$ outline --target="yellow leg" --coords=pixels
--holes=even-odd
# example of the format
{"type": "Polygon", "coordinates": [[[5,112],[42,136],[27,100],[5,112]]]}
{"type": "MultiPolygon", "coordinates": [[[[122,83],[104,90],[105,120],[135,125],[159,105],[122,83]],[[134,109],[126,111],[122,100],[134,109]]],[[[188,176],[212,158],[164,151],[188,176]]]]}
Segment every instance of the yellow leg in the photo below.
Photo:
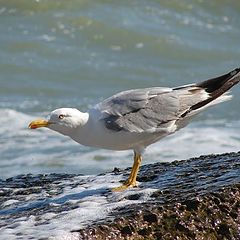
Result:
{"type": "Polygon", "coordinates": [[[112,191],[122,191],[130,187],[134,187],[138,184],[136,183],[137,173],[138,173],[142,158],[141,155],[134,152],[134,161],[132,169],[130,175],[128,179],[123,185],[112,189],[112,191]]]}

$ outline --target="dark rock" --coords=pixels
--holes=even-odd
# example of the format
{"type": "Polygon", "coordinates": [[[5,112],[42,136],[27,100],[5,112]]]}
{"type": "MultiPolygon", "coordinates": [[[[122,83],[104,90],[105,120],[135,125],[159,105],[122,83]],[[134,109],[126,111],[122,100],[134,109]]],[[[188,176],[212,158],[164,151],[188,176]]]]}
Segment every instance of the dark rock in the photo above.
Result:
{"type": "Polygon", "coordinates": [[[149,236],[152,232],[152,228],[150,227],[145,227],[147,228],[143,228],[138,231],[138,234],[144,236],[149,236]]]}
{"type": "MultiPolygon", "coordinates": [[[[1,235],[13,231],[23,222],[29,220],[34,216],[34,228],[44,229],[57,219],[64,219],[69,212],[82,210],[86,205],[91,207],[96,199],[104,200],[103,208],[109,208],[107,216],[94,218],[74,226],[69,226],[67,239],[74,239],[184,239],[240,239],[240,153],[230,153],[228,154],[203,156],[183,161],[178,161],[171,163],[159,163],[142,166],[138,177],[139,187],[120,193],[115,193],[106,188],[89,188],[89,184],[93,184],[110,175],[112,183],[116,177],[129,175],[130,167],[126,170],[116,169],[111,173],[103,174],[96,176],[83,177],[76,175],[63,174],[31,175],[21,175],[5,180],[0,180],[0,221],[1,235]]],[[[22,230],[16,231],[15,238],[24,239],[48,239],[52,234],[46,230],[43,235],[34,236],[39,232],[33,232],[31,236],[27,236],[23,226],[22,230]]],[[[74,215],[79,222],[83,216],[79,213],[74,215]]],[[[50,226],[49,231],[54,227],[50,226]]]]}
{"type": "Polygon", "coordinates": [[[141,194],[133,194],[126,197],[126,198],[130,200],[137,200],[141,198],[141,194]]]}
{"type": "Polygon", "coordinates": [[[223,239],[224,237],[229,238],[231,237],[230,228],[228,225],[228,224],[225,223],[221,223],[218,228],[217,231],[217,233],[220,235],[222,235],[223,239]]]}
{"type": "Polygon", "coordinates": [[[158,220],[158,216],[156,214],[149,212],[143,215],[143,220],[148,222],[149,223],[156,223],[158,220]]]}
{"type": "Polygon", "coordinates": [[[121,233],[123,236],[128,235],[132,235],[133,234],[135,229],[134,228],[134,227],[130,225],[126,225],[128,226],[124,226],[121,230],[121,233]]]}
{"type": "MultiPolygon", "coordinates": [[[[138,178],[139,181],[146,182],[154,181],[155,187],[158,186],[159,190],[155,191],[151,196],[151,201],[142,204],[138,207],[139,215],[135,215],[136,210],[133,205],[126,211],[120,210],[124,216],[119,223],[117,220],[118,216],[114,213],[111,214],[115,216],[115,220],[109,224],[111,230],[117,229],[122,225],[129,235],[126,239],[240,239],[240,219],[239,215],[240,207],[240,167],[239,163],[240,153],[229,153],[231,154],[203,156],[185,161],[172,163],[160,164],[154,164],[143,167],[138,178]],[[135,222],[134,235],[132,230],[128,225],[134,217],[135,222]],[[151,169],[149,176],[147,172],[151,169]]],[[[98,234],[99,225],[97,224],[93,226],[96,231],[95,237],[99,237],[103,236],[108,237],[108,235],[98,234]]],[[[126,236],[118,232],[114,237],[109,239],[125,239],[126,236]]],[[[80,237],[83,232],[87,233],[88,229],[80,230],[80,237]]]]}
{"type": "Polygon", "coordinates": [[[191,200],[187,200],[182,203],[184,205],[186,205],[186,208],[188,211],[197,210],[200,204],[199,200],[197,199],[189,199],[191,200]]]}

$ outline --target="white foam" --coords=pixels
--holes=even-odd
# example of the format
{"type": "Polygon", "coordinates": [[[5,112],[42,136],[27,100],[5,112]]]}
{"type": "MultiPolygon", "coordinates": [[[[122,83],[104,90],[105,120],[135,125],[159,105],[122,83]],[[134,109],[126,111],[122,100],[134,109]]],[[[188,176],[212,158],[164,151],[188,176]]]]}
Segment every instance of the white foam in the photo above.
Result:
{"type": "MultiPolygon", "coordinates": [[[[151,193],[155,191],[155,189],[148,188],[139,190],[135,189],[131,189],[121,193],[110,192],[107,194],[103,194],[109,188],[118,186],[122,176],[118,175],[109,174],[102,176],[91,176],[75,177],[68,182],[63,180],[64,188],[63,193],[56,196],[41,201],[36,199],[42,199],[44,192],[35,195],[35,199],[26,199],[18,206],[8,206],[8,210],[11,211],[11,207],[17,212],[21,212],[25,208],[34,208],[34,203],[40,203],[41,205],[48,204],[53,207],[69,204],[78,204],[76,209],[63,211],[57,214],[50,212],[37,216],[31,216],[23,218],[14,218],[8,222],[8,226],[2,227],[0,239],[10,239],[21,233],[22,239],[27,239],[32,237],[36,239],[42,238],[61,239],[67,239],[70,237],[78,236],[75,234],[71,235],[70,231],[77,230],[82,228],[96,220],[103,219],[105,218],[116,208],[144,202],[148,200],[151,193]],[[127,200],[127,196],[128,196],[136,192],[140,193],[143,196],[138,200],[127,200]],[[80,184],[74,188],[67,184],[75,183],[75,182],[80,184]],[[81,183],[83,179],[85,183],[81,183]]],[[[14,200],[11,204],[15,204],[14,200]]],[[[11,200],[7,201],[10,203],[11,200]]]]}

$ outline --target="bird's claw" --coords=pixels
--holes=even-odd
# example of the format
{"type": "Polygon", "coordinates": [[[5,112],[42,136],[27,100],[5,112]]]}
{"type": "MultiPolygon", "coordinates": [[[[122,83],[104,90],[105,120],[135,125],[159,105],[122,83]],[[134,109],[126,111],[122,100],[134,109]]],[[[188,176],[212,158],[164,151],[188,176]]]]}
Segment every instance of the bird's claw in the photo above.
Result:
{"type": "Polygon", "coordinates": [[[135,181],[130,181],[128,180],[124,183],[122,183],[124,184],[118,187],[112,188],[111,190],[115,192],[120,192],[132,187],[137,187],[137,182],[135,181]]]}

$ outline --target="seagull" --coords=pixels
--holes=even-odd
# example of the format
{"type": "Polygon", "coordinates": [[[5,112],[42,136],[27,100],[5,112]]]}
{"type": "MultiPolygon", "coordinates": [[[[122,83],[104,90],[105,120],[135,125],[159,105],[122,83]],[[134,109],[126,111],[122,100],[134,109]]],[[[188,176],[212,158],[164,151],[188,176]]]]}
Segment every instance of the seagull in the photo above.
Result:
{"type": "Polygon", "coordinates": [[[240,82],[240,67],[227,74],[201,82],[172,88],[161,87],[157,87],[129,90],[118,93],[104,100],[93,107],[87,112],[82,112],[74,108],[62,108],[52,111],[48,120],[34,120],[29,125],[30,130],[42,127],[46,127],[69,137],[80,144],[87,146],[112,150],[134,150],[134,162],[128,179],[121,186],[111,189],[114,191],[122,191],[128,188],[137,186],[137,175],[142,159],[142,155],[146,148],[150,145],[186,126],[198,114],[209,107],[214,105],[231,99],[232,96],[228,94],[228,90],[240,82]]]}

